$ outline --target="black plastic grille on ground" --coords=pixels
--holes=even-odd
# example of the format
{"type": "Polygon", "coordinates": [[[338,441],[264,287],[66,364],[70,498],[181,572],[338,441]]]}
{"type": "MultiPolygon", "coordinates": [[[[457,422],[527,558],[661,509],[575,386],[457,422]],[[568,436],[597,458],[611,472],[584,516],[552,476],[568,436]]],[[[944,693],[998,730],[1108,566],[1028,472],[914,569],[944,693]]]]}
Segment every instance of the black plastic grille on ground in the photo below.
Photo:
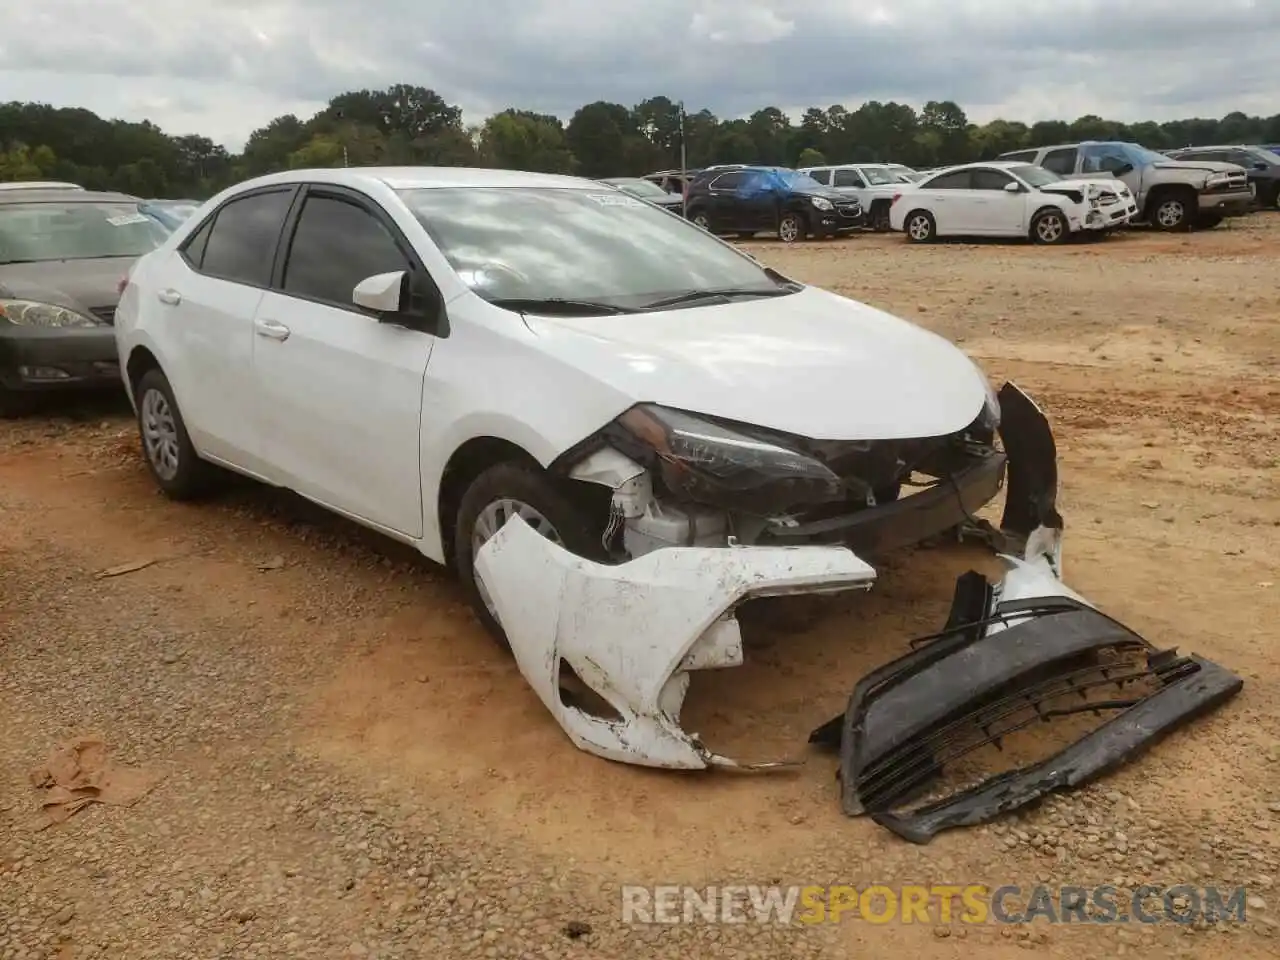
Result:
{"type": "Polygon", "coordinates": [[[1207,660],[1156,648],[1128,628],[1085,604],[1060,596],[989,605],[990,593],[981,587],[977,575],[966,575],[957,582],[956,601],[944,632],[920,640],[911,652],[864,677],[855,688],[845,714],[815,730],[810,740],[840,747],[842,805],[847,815],[870,814],[878,823],[914,842],[924,843],[945,828],[984,822],[1057,789],[1079,785],[1134,757],[1169,731],[1230,698],[1244,686],[1240,678],[1207,660]],[[1052,730],[1082,714],[1096,714],[1101,724],[1046,756],[967,785],[949,787],[940,798],[928,798],[944,778],[954,780],[974,753],[988,745],[1002,750],[1019,731],[1052,730]]]}

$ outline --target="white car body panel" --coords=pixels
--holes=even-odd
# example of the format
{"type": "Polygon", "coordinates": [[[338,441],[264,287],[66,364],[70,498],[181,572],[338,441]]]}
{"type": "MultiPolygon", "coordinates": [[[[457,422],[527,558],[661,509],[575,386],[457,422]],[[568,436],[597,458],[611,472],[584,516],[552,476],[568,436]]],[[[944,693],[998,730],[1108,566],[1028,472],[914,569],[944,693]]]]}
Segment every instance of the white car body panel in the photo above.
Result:
{"type": "Polygon", "coordinates": [[[475,565],[493,600],[521,673],[577,747],[610,760],[647,766],[680,769],[719,767],[762,769],[790,763],[743,764],[715,753],[681,728],[678,720],[692,670],[739,666],[743,661],[741,638],[732,608],[748,598],[806,592],[833,592],[870,588],[876,571],[844,547],[677,547],[656,551],[619,566],[598,564],[575,556],[540,535],[514,516],[478,552],[475,565]],[[619,714],[616,718],[601,717],[564,702],[560,692],[560,660],[619,714]]]}

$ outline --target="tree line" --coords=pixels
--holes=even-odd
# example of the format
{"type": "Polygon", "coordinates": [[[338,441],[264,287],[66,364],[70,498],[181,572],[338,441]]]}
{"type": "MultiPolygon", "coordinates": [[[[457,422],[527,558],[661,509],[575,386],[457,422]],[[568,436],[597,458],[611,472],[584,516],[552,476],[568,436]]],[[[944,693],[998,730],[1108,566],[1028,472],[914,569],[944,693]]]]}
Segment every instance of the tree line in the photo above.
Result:
{"type": "Polygon", "coordinates": [[[511,107],[476,125],[464,126],[461,109],[424,87],[399,83],[383,90],[360,90],[339,94],[309,120],[284,114],[252,133],[238,155],[199,135],[171,136],[152,123],[104,119],[86,109],[16,102],[0,105],[0,180],[65,179],[93,189],[113,189],[140,196],[204,198],[243,178],[290,168],[371,165],[474,165],[599,177],[636,175],[680,165],[682,140],[689,167],[738,162],[804,167],[826,163],[892,161],[923,168],[992,157],[1005,151],[1084,139],[1133,140],[1155,150],[1191,145],[1280,142],[1280,114],[1266,118],[1232,112],[1221,118],[1127,124],[1088,114],[1073,121],[1047,120],[1029,124],[999,119],[981,125],[972,123],[953,101],[931,101],[918,111],[905,103],[869,101],[852,110],[840,105],[808,108],[797,123],[776,107],[764,107],[745,119],[720,119],[707,109],[683,113],[681,105],[661,95],[631,107],[599,100],[581,107],[566,124],[554,116],[511,107]]]}

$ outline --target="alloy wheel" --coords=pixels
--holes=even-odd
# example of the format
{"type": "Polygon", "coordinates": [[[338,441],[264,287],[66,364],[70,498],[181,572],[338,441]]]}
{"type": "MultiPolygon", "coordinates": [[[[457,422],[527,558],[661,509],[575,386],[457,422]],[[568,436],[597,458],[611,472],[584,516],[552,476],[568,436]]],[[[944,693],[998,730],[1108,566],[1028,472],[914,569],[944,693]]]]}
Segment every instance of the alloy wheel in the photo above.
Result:
{"type": "Polygon", "coordinates": [[[919,215],[913,217],[908,225],[908,233],[912,240],[919,241],[927,240],[931,233],[932,227],[927,217],[923,215],[919,215]]]}
{"type": "Polygon", "coordinates": [[[162,480],[170,481],[177,475],[180,464],[179,441],[176,421],[168,399],[165,394],[156,389],[148,389],[140,403],[142,433],[145,451],[151,466],[162,480]]]}
{"type": "Polygon", "coordinates": [[[779,237],[783,242],[788,243],[794,242],[799,238],[800,232],[800,225],[797,217],[790,215],[783,218],[779,225],[779,237]]]}
{"type": "Polygon", "coordinates": [[[1036,225],[1036,232],[1039,239],[1044,243],[1050,244],[1058,241],[1066,230],[1062,218],[1056,215],[1048,215],[1041,218],[1036,225]]]}
{"type": "MultiPolygon", "coordinates": [[[[517,516],[537,532],[559,546],[564,546],[563,540],[554,526],[540,511],[521,501],[510,498],[502,498],[489,503],[478,514],[472,529],[472,556],[473,562],[483,545],[501,529],[513,516],[517,516]]],[[[497,621],[498,615],[489,593],[478,572],[473,572],[477,591],[490,615],[497,621]]]]}
{"type": "Polygon", "coordinates": [[[1161,203],[1157,211],[1157,221],[1163,227],[1169,228],[1177,226],[1185,219],[1186,213],[1185,206],[1182,201],[1175,199],[1169,199],[1161,203]]]}

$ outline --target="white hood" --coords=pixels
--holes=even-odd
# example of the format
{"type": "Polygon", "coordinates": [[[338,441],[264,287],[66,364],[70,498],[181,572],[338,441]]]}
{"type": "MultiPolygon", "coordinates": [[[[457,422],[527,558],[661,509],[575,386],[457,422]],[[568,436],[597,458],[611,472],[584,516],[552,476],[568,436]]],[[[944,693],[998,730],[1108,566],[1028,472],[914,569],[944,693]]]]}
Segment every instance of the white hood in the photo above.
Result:
{"type": "Polygon", "coordinates": [[[807,288],[793,295],[643,314],[594,317],[527,317],[546,352],[641,402],[650,402],[821,440],[897,439],[946,435],[968,426],[981,410],[988,392],[986,380],[964,353],[948,341],[900,318],[817,288],[807,288]]]}

